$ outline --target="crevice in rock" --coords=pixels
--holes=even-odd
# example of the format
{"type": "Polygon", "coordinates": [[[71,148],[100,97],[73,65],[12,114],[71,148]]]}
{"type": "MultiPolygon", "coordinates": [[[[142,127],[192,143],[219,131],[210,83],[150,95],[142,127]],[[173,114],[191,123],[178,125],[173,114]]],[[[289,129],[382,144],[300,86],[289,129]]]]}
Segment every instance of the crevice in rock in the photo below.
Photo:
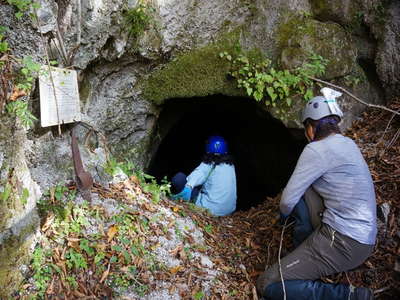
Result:
{"type": "Polygon", "coordinates": [[[274,196],[282,190],[291,174],[298,158],[305,144],[304,135],[297,129],[288,129],[278,120],[273,117],[254,101],[247,99],[216,95],[207,97],[184,99],[171,99],[165,102],[157,124],[158,128],[153,138],[151,160],[149,167],[147,171],[159,180],[166,176],[170,179],[176,172],[181,171],[188,174],[199,164],[204,153],[204,147],[207,137],[214,134],[223,135],[228,141],[231,154],[235,157],[235,164],[237,176],[238,200],[238,209],[247,209],[260,203],[268,196],[274,196]]]}
{"type": "Polygon", "coordinates": [[[357,62],[359,65],[363,70],[370,84],[378,91],[379,91],[379,94],[384,95],[385,91],[381,82],[378,74],[377,73],[377,69],[376,65],[374,61],[370,59],[359,58],[358,57],[357,62]]]}

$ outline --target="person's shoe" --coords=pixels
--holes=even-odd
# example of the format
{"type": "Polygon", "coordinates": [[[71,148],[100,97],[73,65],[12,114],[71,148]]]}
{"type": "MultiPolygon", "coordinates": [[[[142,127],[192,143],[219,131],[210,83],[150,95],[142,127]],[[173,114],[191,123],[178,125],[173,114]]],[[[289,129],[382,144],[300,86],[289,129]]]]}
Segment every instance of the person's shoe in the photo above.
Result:
{"type": "Polygon", "coordinates": [[[359,288],[355,288],[351,298],[351,300],[373,300],[374,298],[373,292],[371,289],[362,287],[357,287],[359,288]]]}

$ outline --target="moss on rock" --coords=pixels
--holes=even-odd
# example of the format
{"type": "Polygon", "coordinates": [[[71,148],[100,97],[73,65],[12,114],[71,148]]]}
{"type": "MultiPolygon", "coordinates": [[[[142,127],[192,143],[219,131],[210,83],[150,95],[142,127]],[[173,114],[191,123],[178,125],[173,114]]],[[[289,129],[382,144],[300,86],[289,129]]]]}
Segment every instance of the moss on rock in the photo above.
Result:
{"type": "Polygon", "coordinates": [[[25,153],[26,149],[26,132],[16,125],[16,119],[7,115],[0,115],[0,229],[0,299],[12,299],[12,293],[17,289],[19,284],[23,278],[21,271],[21,265],[29,262],[34,235],[37,230],[39,225],[39,221],[35,206],[38,197],[40,193],[38,188],[32,180],[27,166],[25,153]]]}
{"type": "Polygon", "coordinates": [[[20,222],[25,222],[20,232],[15,234],[10,231],[8,236],[5,236],[0,245],[0,299],[12,299],[12,293],[18,289],[18,285],[24,278],[24,276],[20,266],[29,263],[33,241],[35,236],[35,233],[38,229],[39,222],[36,211],[32,211],[27,219],[20,222]]]}
{"type": "Polygon", "coordinates": [[[232,53],[237,52],[239,40],[239,31],[234,31],[219,40],[204,47],[180,55],[161,69],[155,70],[143,84],[143,94],[146,99],[160,105],[167,99],[174,98],[200,97],[215,94],[222,94],[230,96],[242,95],[242,92],[238,89],[233,81],[228,80],[227,75],[230,69],[230,65],[228,61],[219,57],[219,53],[225,51],[232,53]]]}
{"type": "Polygon", "coordinates": [[[360,17],[362,17],[363,9],[360,1],[348,0],[310,0],[311,7],[313,12],[318,18],[319,20],[326,21],[334,21],[339,23],[350,28],[356,29],[360,25],[361,21],[360,17]]]}
{"type": "Polygon", "coordinates": [[[353,44],[351,37],[341,26],[335,23],[323,23],[305,16],[292,16],[279,27],[277,35],[278,43],[281,50],[281,60],[284,68],[290,69],[299,66],[309,54],[313,52],[318,54],[329,60],[329,63],[326,70],[325,78],[328,79],[344,76],[352,71],[356,65],[357,50],[353,44]]]}

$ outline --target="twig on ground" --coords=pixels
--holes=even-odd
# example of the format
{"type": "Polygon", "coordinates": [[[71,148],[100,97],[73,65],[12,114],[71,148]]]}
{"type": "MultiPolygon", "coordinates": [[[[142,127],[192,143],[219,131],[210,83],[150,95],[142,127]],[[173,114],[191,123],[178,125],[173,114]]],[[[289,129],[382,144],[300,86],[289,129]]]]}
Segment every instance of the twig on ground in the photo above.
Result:
{"type": "Polygon", "coordinates": [[[385,135],[387,132],[389,128],[391,123],[396,115],[394,114],[393,114],[388,122],[383,134],[382,135],[380,139],[381,142],[383,140],[385,135]]]}
{"type": "Polygon", "coordinates": [[[386,291],[391,289],[391,287],[385,287],[374,291],[374,296],[375,296],[386,291]]]}
{"type": "Polygon", "coordinates": [[[339,90],[343,92],[357,101],[357,102],[362,103],[362,104],[368,106],[366,107],[371,107],[380,109],[385,110],[397,115],[400,115],[400,112],[396,111],[381,105],[371,104],[364,101],[359,98],[350,92],[343,88],[339,86],[323,80],[310,76],[308,76],[308,78],[314,81],[330,86],[339,90]]]}
{"type": "Polygon", "coordinates": [[[282,299],[286,300],[286,294],[285,285],[282,272],[281,259],[281,254],[283,239],[283,237],[287,222],[287,218],[282,229],[280,241],[280,244],[278,254],[279,274],[280,272],[281,281],[283,290],[284,298],[282,299]]]}

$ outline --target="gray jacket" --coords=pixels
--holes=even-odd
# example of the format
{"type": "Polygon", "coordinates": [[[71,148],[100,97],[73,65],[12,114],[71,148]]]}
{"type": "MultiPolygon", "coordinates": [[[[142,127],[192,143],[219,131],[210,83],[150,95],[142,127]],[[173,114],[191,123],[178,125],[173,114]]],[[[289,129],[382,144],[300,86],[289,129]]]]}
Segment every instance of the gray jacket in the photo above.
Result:
{"type": "Polygon", "coordinates": [[[327,224],[337,231],[354,239],[364,244],[374,245],[377,231],[376,224],[376,203],[373,182],[367,165],[357,145],[350,139],[338,134],[308,144],[303,151],[298,161],[295,169],[288,183],[283,192],[280,204],[280,209],[283,214],[289,214],[311,184],[315,190],[324,200],[325,210],[323,214],[322,222],[327,224]]]}

